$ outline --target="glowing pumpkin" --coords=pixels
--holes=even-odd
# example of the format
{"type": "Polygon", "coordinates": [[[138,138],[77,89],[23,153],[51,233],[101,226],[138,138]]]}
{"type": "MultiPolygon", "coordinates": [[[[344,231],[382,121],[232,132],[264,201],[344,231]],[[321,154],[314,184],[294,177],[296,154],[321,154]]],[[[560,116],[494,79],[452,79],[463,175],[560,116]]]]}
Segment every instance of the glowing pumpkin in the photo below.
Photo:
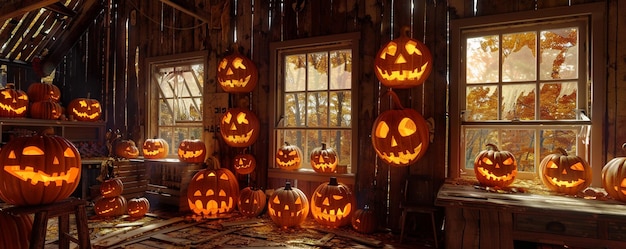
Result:
{"type": "Polygon", "coordinates": [[[256,87],[258,79],[258,71],[256,65],[252,61],[235,50],[231,55],[226,56],[219,62],[217,72],[217,80],[223,90],[229,93],[244,93],[251,92],[256,87]]]}
{"type": "Polygon", "coordinates": [[[474,171],[477,179],[481,185],[495,187],[505,187],[513,183],[517,174],[517,162],[513,154],[508,151],[502,151],[498,150],[497,146],[492,144],[487,144],[488,149],[480,152],[477,155],[474,162],[474,171]]]}
{"type": "Polygon", "coordinates": [[[8,118],[24,117],[28,114],[27,109],[29,105],[29,99],[27,95],[24,91],[14,89],[14,84],[7,84],[6,88],[0,90],[0,117],[10,117],[8,118]]]}
{"type": "Polygon", "coordinates": [[[115,155],[122,158],[131,159],[137,158],[139,155],[139,150],[134,141],[131,140],[121,139],[116,142],[115,143],[114,149],[115,155]]]}
{"type": "Polygon", "coordinates": [[[220,126],[220,133],[225,143],[232,147],[247,147],[253,144],[259,136],[260,130],[260,124],[256,114],[250,110],[243,108],[230,108],[224,114],[221,119],[220,126]]]}
{"type": "Polygon", "coordinates": [[[240,154],[236,155],[233,159],[233,166],[238,174],[249,174],[253,172],[256,167],[256,160],[254,156],[246,153],[247,154],[240,154]]]}
{"type": "Polygon", "coordinates": [[[192,138],[190,139],[184,139],[179,143],[178,150],[178,157],[181,162],[196,163],[201,163],[205,161],[206,155],[206,146],[202,140],[192,138]]]}
{"type": "Polygon", "coordinates": [[[378,116],[373,125],[371,135],[372,144],[380,159],[384,162],[392,166],[407,166],[419,160],[425,153],[429,145],[430,140],[429,127],[427,123],[420,113],[410,108],[403,108],[396,94],[392,91],[388,91],[384,94],[390,94],[394,101],[394,109],[388,110],[383,112],[378,116]]]}
{"type": "Polygon", "coordinates": [[[74,99],[68,104],[67,109],[67,116],[73,116],[74,119],[80,121],[97,121],[101,119],[102,111],[101,105],[100,105],[99,101],[95,99],[90,99],[89,94],[87,98],[78,98],[74,99]]]}
{"type": "Polygon", "coordinates": [[[247,187],[240,191],[240,193],[237,205],[240,213],[248,217],[256,217],[260,215],[264,210],[267,202],[267,198],[263,190],[257,188],[247,187]]]}
{"type": "Polygon", "coordinates": [[[111,179],[104,180],[101,184],[99,190],[100,190],[100,194],[104,197],[110,197],[119,196],[122,194],[124,185],[120,178],[109,178],[111,179]]]}
{"type": "Polygon", "coordinates": [[[331,177],[329,182],[323,183],[318,186],[314,192],[311,199],[311,213],[317,222],[322,225],[330,227],[340,227],[350,224],[356,203],[356,198],[348,187],[344,184],[337,181],[336,177],[331,177]]]}
{"type": "MultiPolygon", "coordinates": [[[[626,157],[616,157],[611,160],[603,167],[602,172],[602,186],[606,191],[608,195],[614,199],[619,201],[626,202],[626,157]]],[[[626,151],[626,143],[622,145],[622,149],[626,151]]]]}
{"type": "Polygon", "coordinates": [[[421,42],[411,38],[407,35],[410,31],[410,27],[405,26],[401,28],[400,37],[390,41],[382,48],[378,52],[374,62],[376,75],[382,84],[390,88],[409,88],[421,85],[428,77],[432,68],[432,56],[428,48],[421,42]]]}
{"type": "Polygon", "coordinates": [[[147,198],[143,197],[139,197],[137,198],[133,198],[128,201],[127,206],[127,214],[131,217],[135,218],[142,217],[148,212],[150,208],[150,204],[147,198]]]}
{"type": "Polygon", "coordinates": [[[309,203],[305,194],[299,189],[295,187],[292,187],[290,182],[286,182],[285,187],[282,187],[275,190],[270,197],[268,203],[268,213],[273,222],[280,227],[283,228],[298,226],[307,218],[309,211],[309,203]]]}
{"type": "Polygon", "coordinates": [[[143,144],[142,149],[143,154],[144,158],[149,159],[155,159],[166,158],[169,152],[169,144],[165,139],[159,138],[153,138],[151,139],[146,139],[143,144]]]}
{"type": "Polygon", "coordinates": [[[279,168],[287,170],[295,170],[301,168],[302,157],[303,159],[301,150],[298,146],[289,144],[288,142],[285,142],[284,145],[279,148],[275,156],[275,161],[279,168]]]}
{"type": "Polygon", "coordinates": [[[370,209],[368,205],[365,205],[363,209],[357,209],[351,219],[351,224],[353,229],[361,233],[370,234],[376,231],[377,227],[377,218],[375,212],[370,209]]]}
{"type": "Polygon", "coordinates": [[[7,249],[18,249],[29,248],[31,237],[32,232],[33,220],[31,216],[26,214],[20,215],[16,215],[8,213],[0,209],[0,248],[7,249]]]}
{"type": "Polygon", "coordinates": [[[189,182],[187,192],[187,198],[189,207],[191,211],[198,215],[207,216],[215,216],[219,214],[224,214],[232,212],[235,209],[239,195],[239,185],[236,177],[231,171],[225,168],[221,168],[211,169],[207,168],[197,172],[189,182]]]}
{"type": "Polygon", "coordinates": [[[316,172],[323,173],[331,173],[335,172],[337,167],[338,161],[337,154],[335,150],[331,148],[327,148],[326,144],[322,142],[322,146],[313,149],[310,155],[310,162],[312,167],[316,172]]]}
{"type": "Polygon", "coordinates": [[[50,100],[54,102],[59,102],[61,94],[60,89],[56,85],[48,83],[40,82],[42,83],[33,83],[29,85],[26,92],[32,102],[46,101],[50,100]]]}
{"type": "Polygon", "coordinates": [[[43,119],[56,120],[60,118],[63,113],[63,109],[60,104],[51,100],[46,100],[44,101],[40,101],[32,103],[30,110],[30,117],[38,119],[43,119]]]}
{"type": "Polygon", "coordinates": [[[69,197],[79,184],[82,166],[80,155],[76,147],[68,140],[62,137],[54,135],[36,135],[12,138],[0,151],[0,194],[0,198],[9,204],[18,205],[35,205],[52,203],[69,197]]]}
{"type": "Polygon", "coordinates": [[[592,170],[588,163],[582,158],[575,155],[569,156],[566,151],[558,147],[557,152],[548,155],[542,159],[539,168],[540,177],[544,185],[550,190],[561,193],[570,195],[574,195],[585,189],[591,184],[592,178],[592,170]]]}
{"type": "Polygon", "coordinates": [[[114,196],[112,197],[106,197],[98,199],[94,204],[94,210],[97,216],[104,217],[112,217],[119,216],[125,214],[127,207],[127,200],[122,196],[114,196]]]}

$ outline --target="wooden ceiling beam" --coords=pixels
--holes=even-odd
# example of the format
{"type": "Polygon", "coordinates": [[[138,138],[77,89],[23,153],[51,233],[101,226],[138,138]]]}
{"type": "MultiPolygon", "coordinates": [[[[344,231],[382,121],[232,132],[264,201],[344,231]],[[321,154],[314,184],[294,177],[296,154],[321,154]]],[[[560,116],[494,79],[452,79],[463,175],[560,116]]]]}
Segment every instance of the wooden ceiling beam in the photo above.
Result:
{"type": "Polygon", "coordinates": [[[189,15],[206,23],[211,23],[210,19],[210,14],[203,11],[204,10],[198,9],[196,11],[190,10],[194,8],[191,6],[184,6],[180,3],[174,2],[176,0],[159,0],[162,2],[180,11],[189,15]]]}
{"type": "Polygon", "coordinates": [[[28,12],[40,9],[59,2],[61,0],[25,0],[21,1],[11,1],[7,3],[0,3],[0,23],[7,19],[21,16],[28,12]]]}
{"type": "Polygon", "coordinates": [[[70,17],[74,17],[76,14],[76,12],[71,9],[67,7],[63,4],[59,2],[52,4],[45,7],[47,9],[53,12],[55,12],[62,15],[70,17]]]}

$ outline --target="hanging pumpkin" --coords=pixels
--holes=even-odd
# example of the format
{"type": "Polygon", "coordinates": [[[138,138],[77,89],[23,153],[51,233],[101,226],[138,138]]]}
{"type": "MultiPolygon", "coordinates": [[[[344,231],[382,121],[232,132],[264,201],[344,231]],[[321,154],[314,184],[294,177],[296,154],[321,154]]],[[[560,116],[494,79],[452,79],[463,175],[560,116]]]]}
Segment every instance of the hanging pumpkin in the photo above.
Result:
{"type": "Polygon", "coordinates": [[[401,28],[400,37],[390,41],[382,48],[378,52],[374,62],[376,76],[382,84],[390,88],[409,88],[418,86],[424,83],[429,76],[432,68],[432,56],[428,48],[421,42],[409,37],[410,27],[405,26],[401,28]]]}
{"type": "Polygon", "coordinates": [[[6,117],[11,118],[24,117],[28,114],[27,109],[29,105],[29,99],[27,94],[23,91],[14,89],[14,84],[6,84],[6,88],[0,90],[0,117],[6,117]]]}
{"type": "Polygon", "coordinates": [[[267,198],[263,190],[256,188],[251,187],[247,187],[242,189],[239,196],[237,205],[240,213],[248,217],[256,217],[260,215],[263,211],[265,207],[267,202],[267,198]]]}
{"type": "Polygon", "coordinates": [[[5,249],[20,249],[29,248],[31,238],[33,222],[31,215],[22,214],[24,215],[14,215],[6,212],[0,209],[0,248],[5,249]]]}
{"type": "Polygon", "coordinates": [[[258,73],[257,68],[253,61],[242,55],[235,48],[235,52],[225,57],[219,62],[217,70],[217,80],[224,91],[230,93],[247,93],[252,91],[256,87],[258,79],[258,73]]]}
{"type": "Polygon", "coordinates": [[[253,144],[257,139],[260,132],[260,124],[256,114],[250,110],[245,108],[229,108],[224,114],[221,119],[220,126],[220,133],[225,143],[232,147],[247,147],[253,144]]]}
{"type": "Polygon", "coordinates": [[[114,217],[119,216],[125,214],[127,207],[127,201],[124,196],[114,196],[112,197],[104,197],[97,200],[94,204],[94,210],[97,216],[104,217],[114,217]]]}
{"type": "Polygon", "coordinates": [[[298,226],[307,218],[309,210],[309,203],[305,194],[299,189],[295,187],[292,187],[290,182],[286,182],[285,188],[284,186],[275,190],[270,197],[268,203],[268,212],[270,217],[275,224],[282,228],[298,226]]]}
{"type": "Polygon", "coordinates": [[[196,139],[192,138],[190,139],[183,139],[180,143],[178,147],[178,157],[181,162],[194,163],[201,163],[205,161],[206,155],[206,147],[203,141],[196,139]]]}
{"type": "Polygon", "coordinates": [[[35,205],[52,203],[69,197],[79,184],[82,166],[80,155],[76,147],[68,140],[58,135],[38,135],[17,137],[10,140],[0,151],[0,183],[0,198],[9,204],[18,205],[35,205]]]}
{"type": "Polygon", "coordinates": [[[32,103],[30,110],[30,116],[33,118],[39,119],[58,120],[63,113],[63,109],[61,105],[57,102],[50,100],[43,100],[45,101],[40,101],[32,103]]]}
{"type": "Polygon", "coordinates": [[[33,83],[29,85],[26,92],[32,102],[46,101],[50,100],[56,103],[58,103],[60,99],[61,93],[60,89],[56,85],[49,83],[42,82],[38,83],[33,83]]]}
{"type": "Polygon", "coordinates": [[[142,147],[142,150],[144,158],[149,159],[157,159],[166,158],[169,152],[169,143],[164,139],[154,137],[156,138],[150,138],[145,140],[142,147]]]}
{"type": "Polygon", "coordinates": [[[337,181],[336,177],[331,177],[329,182],[323,183],[318,186],[314,192],[311,199],[311,212],[314,218],[319,224],[330,227],[339,227],[347,225],[351,222],[351,217],[353,214],[356,203],[356,198],[348,187],[344,184],[337,181]]]}
{"type": "Polygon", "coordinates": [[[279,148],[276,154],[275,159],[276,163],[279,168],[286,170],[298,170],[301,166],[302,158],[302,154],[301,150],[298,146],[289,144],[288,142],[285,142],[284,145],[279,148]]]}
{"type": "Polygon", "coordinates": [[[236,155],[233,159],[233,166],[238,174],[242,174],[243,175],[252,173],[256,167],[256,160],[254,156],[250,154],[246,153],[242,154],[240,154],[236,155]]]}
{"type": "Polygon", "coordinates": [[[592,170],[588,163],[581,157],[575,155],[569,156],[566,151],[561,148],[557,148],[557,152],[548,155],[542,159],[539,167],[540,177],[544,185],[550,190],[561,193],[570,195],[574,195],[584,190],[591,184],[592,178],[592,170]]]}
{"type": "MultiPolygon", "coordinates": [[[[619,201],[626,202],[626,157],[616,157],[611,160],[603,167],[602,172],[602,185],[608,195],[614,199],[619,201]]],[[[626,151],[626,143],[622,145],[622,149],[626,151]]]]}
{"type": "Polygon", "coordinates": [[[148,212],[150,208],[150,204],[147,198],[143,197],[136,197],[138,198],[133,198],[128,201],[127,206],[127,213],[130,217],[137,218],[142,217],[148,212]]]}
{"type": "Polygon", "coordinates": [[[121,139],[116,142],[114,147],[115,155],[122,158],[131,159],[138,158],[139,154],[139,150],[133,140],[121,139]]]}
{"type": "Polygon", "coordinates": [[[392,166],[407,166],[417,161],[425,154],[430,142],[429,126],[420,113],[412,109],[402,107],[397,95],[392,91],[387,91],[383,96],[390,94],[394,101],[394,109],[388,110],[381,113],[374,122],[371,135],[372,144],[379,157],[384,162],[392,166]]]}
{"type": "Polygon", "coordinates": [[[366,234],[370,234],[376,231],[377,227],[377,218],[375,212],[370,209],[368,205],[365,205],[363,209],[357,209],[351,219],[351,224],[354,230],[358,231],[358,232],[366,234]]]}
{"type": "Polygon", "coordinates": [[[68,117],[72,115],[75,120],[82,121],[97,121],[101,119],[102,111],[101,106],[99,101],[95,99],[91,99],[89,93],[86,98],[78,98],[74,99],[68,104],[67,109],[67,113],[68,117]]]}
{"type": "Polygon", "coordinates": [[[188,204],[191,211],[198,215],[207,216],[216,216],[214,215],[229,213],[235,209],[239,195],[239,186],[238,181],[234,174],[229,170],[225,168],[219,168],[219,163],[214,170],[207,168],[199,171],[195,174],[188,184],[187,195],[188,204]]]}
{"type": "Polygon", "coordinates": [[[322,146],[313,149],[310,155],[310,162],[312,167],[316,172],[321,173],[332,173],[336,171],[338,160],[337,154],[335,150],[331,148],[327,148],[326,143],[322,143],[322,146]]]}
{"type": "Polygon", "coordinates": [[[124,186],[123,183],[120,178],[111,178],[103,181],[100,186],[99,191],[100,189],[100,194],[104,197],[110,197],[119,196],[122,194],[124,186]]]}
{"type": "Polygon", "coordinates": [[[479,152],[474,161],[474,171],[477,179],[481,185],[495,187],[505,187],[513,183],[517,174],[517,162],[514,156],[511,152],[498,150],[497,146],[493,144],[487,144],[488,149],[479,152]]]}

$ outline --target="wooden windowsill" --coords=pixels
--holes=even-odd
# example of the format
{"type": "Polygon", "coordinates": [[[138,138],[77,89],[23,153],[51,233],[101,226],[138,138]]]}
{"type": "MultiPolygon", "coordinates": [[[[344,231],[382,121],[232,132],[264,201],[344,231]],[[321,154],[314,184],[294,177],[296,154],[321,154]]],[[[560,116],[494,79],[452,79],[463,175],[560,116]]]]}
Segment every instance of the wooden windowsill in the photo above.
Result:
{"type": "Polygon", "coordinates": [[[270,168],[268,171],[268,177],[271,178],[294,179],[296,180],[316,182],[328,182],[330,177],[336,177],[338,181],[348,185],[354,185],[355,181],[355,174],[351,173],[342,174],[334,173],[318,173],[311,169],[300,169],[291,171],[274,168],[270,168]]]}

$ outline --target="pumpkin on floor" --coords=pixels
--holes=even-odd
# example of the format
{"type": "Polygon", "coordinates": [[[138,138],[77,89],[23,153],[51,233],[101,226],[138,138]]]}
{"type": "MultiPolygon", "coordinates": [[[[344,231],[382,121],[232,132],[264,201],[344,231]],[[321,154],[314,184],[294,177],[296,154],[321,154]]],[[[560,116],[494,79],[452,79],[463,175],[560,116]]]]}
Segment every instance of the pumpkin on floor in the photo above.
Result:
{"type": "Polygon", "coordinates": [[[474,169],[475,175],[480,184],[484,186],[499,187],[505,187],[513,183],[517,174],[517,162],[513,154],[508,151],[500,151],[495,144],[487,144],[488,149],[482,151],[477,154],[474,163],[474,169]]]}
{"type": "Polygon", "coordinates": [[[5,212],[0,209],[0,248],[5,249],[20,249],[29,248],[31,237],[33,222],[33,218],[29,215],[15,215],[5,212]]]}
{"type": "Polygon", "coordinates": [[[340,227],[350,224],[356,203],[356,198],[347,185],[338,182],[336,177],[331,177],[329,182],[323,183],[318,186],[312,195],[310,207],[313,218],[320,224],[329,227],[340,227]]]}
{"type": "Polygon", "coordinates": [[[123,196],[114,196],[112,197],[104,197],[97,200],[94,205],[94,210],[97,216],[104,217],[113,217],[120,216],[126,213],[127,209],[127,199],[123,196]]]}
{"type": "Polygon", "coordinates": [[[374,211],[370,209],[368,205],[366,205],[361,209],[357,209],[351,219],[351,224],[353,229],[361,233],[370,234],[376,231],[377,227],[377,219],[376,215],[374,211]]]}
{"type": "Polygon", "coordinates": [[[120,178],[111,178],[103,181],[100,186],[99,191],[100,189],[100,194],[104,197],[110,197],[119,196],[122,194],[124,185],[120,178]]]}
{"type": "Polygon", "coordinates": [[[231,213],[236,207],[239,194],[239,186],[238,181],[234,174],[229,169],[223,168],[219,168],[219,163],[213,168],[208,168],[198,171],[189,182],[187,192],[187,199],[190,210],[198,215],[207,216],[215,216],[221,214],[231,213]]]}
{"type": "Polygon", "coordinates": [[[543,158],[539,166],[539,176],[545,186],[552,191],[570,195],[574,195],[584,190],[591,184],[592,178],[592,170],[588,163],[581,157],[574,155],[568,155],[566,151],[561,148],[557,148],[557,151],[543,158]]]}
{"type": "Polygon", "coordinates": [[[238,208],[241,214],[248,217],[256,217],[260,215],[264,210],[267,202],[267,198],[263,190],[256,188],[250,187],[246,187],[240,191],[238,202],[238,208]]]}
{"type": "Polygon", "coordinates": [[[148,212],[150,208],[150,204],[148,199],[144,197],[138,197],[128,200],[127,207],[127,214],[131,217],[135,218],[142,217],[148,212]]]}
{"type": "Polygon", "coordinates": [[[309,211],[309,201],[305,194],[299,189],[295,187],[292,187],[290,182],[286,182],[285,187],[281,187],[275,190],[270,197],[268,203],[268,213],[273,222],[281,228],[285,228],[298,226],[304,222],[308,215],[309,211]]]}

